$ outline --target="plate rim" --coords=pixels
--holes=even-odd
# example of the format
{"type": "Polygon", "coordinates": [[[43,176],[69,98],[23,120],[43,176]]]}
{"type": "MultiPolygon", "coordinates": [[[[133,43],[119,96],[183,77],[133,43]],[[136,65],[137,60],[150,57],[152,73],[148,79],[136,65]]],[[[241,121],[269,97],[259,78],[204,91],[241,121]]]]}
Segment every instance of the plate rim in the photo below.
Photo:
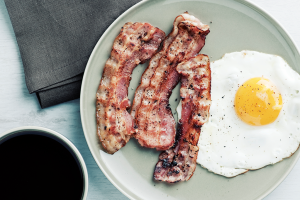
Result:
{"type": "MultiPolygon", "coordinates": [[[[91,144],[87,136],[88,132],[86,125],[85,120],[83,116],[84,110],[83,108],[84,106],[83,98],[81,98],[84,94],[83,89],[86,84],[87,76],[85,72],[84,74],[81,87],[80,96],[80,116],[82,124],[84,135],[90,151],[95,161],[102,172],[111,183],[123,194],[130,199],[135,199],[128,193],[119,186],[108,174],[104,169],[100,162],[96,159],[96,155],[90,148],[91,144]]],[[[289,39],[291,43],[294,47],[297,53],[300,56],[298,47],[290,35],[286,30],[284,26],[280,23],[267,11],[259,6],[255,3],[249,0],[231,0],[244,5],[257,12],[261,15],[274,26],[281,34],[281,30],[277,28],[280,27],[286,36],[286,37],[283,36],[284,39],[289,39]]],[[[97,50],[105,37],[122,18],[126,15],[140,6],[152,0],[142,0],[134,5],[128,9],[123,13],[107,28],[98,41],[94,47],[92,52],[89,58],[84,72],[90,68],[92,59],[96,53],[96,48],[97,50]]],[[[299,159],[300,155],[299,153],[296,158],[289,167],[283,175],[273,186],[258,197],[259,200],[264,198],[280,185],[287,176],[292,170],[299,159]]],[[[195,0],[200,2],[204,0],[202,0],[195,0]]],[[[186,0],[181,0],[184,1],[186,0]]]]}

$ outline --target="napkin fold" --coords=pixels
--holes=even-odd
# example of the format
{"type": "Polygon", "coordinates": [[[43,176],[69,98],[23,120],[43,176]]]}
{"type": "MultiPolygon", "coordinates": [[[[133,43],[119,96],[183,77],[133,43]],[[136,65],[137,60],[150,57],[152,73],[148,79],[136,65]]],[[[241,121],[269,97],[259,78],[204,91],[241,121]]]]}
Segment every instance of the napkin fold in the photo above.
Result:
{"type": "Polygon", "coordinates": [[[80,88],[84,70],[90,55],[94,47],[101,36],[111,23],[121,14],[140,0],[25,0],[5,0],[6,5],[12,24],[20,51],[21,58],[23,63],[26,83],[29,93],[36,93],[42,108],[47,107],[78,98],[80,97],[80,88]]]}

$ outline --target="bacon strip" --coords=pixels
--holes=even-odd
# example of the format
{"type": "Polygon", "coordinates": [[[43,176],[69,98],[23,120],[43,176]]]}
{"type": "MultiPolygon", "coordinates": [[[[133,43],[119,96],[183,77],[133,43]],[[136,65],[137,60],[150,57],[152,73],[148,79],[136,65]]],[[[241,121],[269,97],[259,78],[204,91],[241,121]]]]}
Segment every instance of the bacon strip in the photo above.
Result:
{"type": "Polygon", "coordinates": [[[182,107],[181,119],[179,121],[175,144],[172,148],[165,151],[160,154],[158,163],[156,165],[154,173],[154,179],[160,181],[165,181],[171,183],[190,180],[195,170],[197,157],[199,149],[197,145],[201,130],[201,126],[208,120],[211,101],[210,88],[211,90],[211,77],[210,64],[208,56],[202,54],[181,63],[177,66],[177,70],[181,77],[181,87],[180,92],[182,107]]]}
{"type": "Polygon", "coordinates": [[[173,24],[173,29],[164,42],[162,50],[153,57],[148,67],[142,77],[140,85],[136,91],[131,115],[134,119],[136,131],[135,137],[141,145],[150,148],[155,148],[158,150],[164,150],[168,149],[173,145],[176,133],[175,126],[175,121],[173,117],[172,112],[169,106],[169,98],[174,88],[177,84],[179,80],[179,76],[176,70],[176,65],[185,59],[188,59],[194,56],[201,50],[205,43],[206,36],[209,32],[209,26],[203,24],[196,18],[188,13],[184,13],[176,18],[173,24]]]}
{"type": "Polygon", "coordinates": [[[152,26],[148,23],[126,23],[122,28],[120,34],[115,38],[110,57],[106,62],[101,81],[96,96],[96,105],[97,133],[102,144],[108,153],[113,154],[125,145],[129,140],[132,133],[134,133],[133,120],[127,110],[130,106],[130,102],[128,98],[128,88],[131,78],[132,71],[138,64],[146,62],[149,59],[155,54],[158,48],[165,37],[165,33],[161,30],[152,26]]]}
{"type": "Polygon", "coordinates": [[[150,61],[148,66],[144,72],[141,78],[141,82],[139,86],[137,88],[135,92],[135,94],[131,111],[131,116],[136,119],[137,112],[136,112],[140,106],[142,101],[143,94],[145,90],[150,84],[150,80],[154,74],[155,71],[158,66],[160,60],[162,56],[166,55],[169,46],[176,36],[177,36],[178,32],[178,24],[186,19],[182,17],[187,14],[182,14],[184,15],[180,15],[175,19],[172,31],[169,34],[165,39],[162,46],[161,50],[152,57],[150,61]]]}

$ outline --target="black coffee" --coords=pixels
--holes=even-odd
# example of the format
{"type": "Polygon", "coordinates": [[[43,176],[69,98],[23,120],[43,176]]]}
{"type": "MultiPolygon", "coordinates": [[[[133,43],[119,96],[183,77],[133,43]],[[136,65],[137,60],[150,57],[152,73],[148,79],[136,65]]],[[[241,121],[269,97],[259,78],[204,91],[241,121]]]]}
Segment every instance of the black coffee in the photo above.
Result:
{"type": "Polygon", "coordinates": [[[45,136],[39,135],[35,132],[27,132],[19,134],[15,137],[11,137],[0,142],[0,199],[55,199],[53,200],[62,199],[79,200],[82,196],[84,185],[82,171],[79,164],[72,151],[67,147],[55,139],[45,136]]]}

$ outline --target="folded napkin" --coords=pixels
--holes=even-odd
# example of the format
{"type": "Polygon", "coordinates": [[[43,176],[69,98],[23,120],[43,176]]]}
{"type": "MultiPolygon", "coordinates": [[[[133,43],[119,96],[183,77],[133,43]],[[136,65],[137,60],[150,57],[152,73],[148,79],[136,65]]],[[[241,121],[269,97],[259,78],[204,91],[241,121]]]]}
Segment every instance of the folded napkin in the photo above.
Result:
{"type": "Polygon", "coordinates": [[[13,27],[19,48],[24,68],[26,83],[28,89],[30,93],[36,93],[42,108],[47,107],[67,101],[79,98],[82,76],[89,57],[94,47],[101,36],[111,23],[121,14],[140,0],[5,0],[6,5],[13,27]]]}

